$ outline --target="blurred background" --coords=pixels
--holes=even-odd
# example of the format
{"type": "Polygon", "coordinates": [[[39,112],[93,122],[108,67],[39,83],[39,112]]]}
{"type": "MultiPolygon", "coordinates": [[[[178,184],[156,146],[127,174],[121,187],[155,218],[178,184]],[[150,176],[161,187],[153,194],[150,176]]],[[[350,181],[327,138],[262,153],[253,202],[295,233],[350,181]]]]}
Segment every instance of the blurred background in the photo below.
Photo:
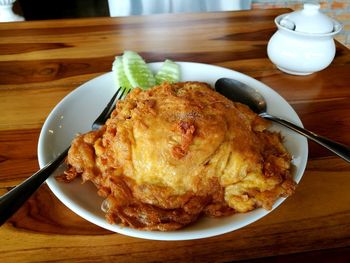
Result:
{"type": "MultiPolygon", "coordinates": [[[[14,4],[14,12],[21,15],[28,21],[34,20],[91,17],[112,16],[145,15],[156,13],[202,12],[236,10],[273,8],[286,7],[294,10],[301,9],[305,1],[269,0],[17,0],[14,4]]],[[[320,0],[321,10],[329,16],[334,18],[339,21],[344,25],[344,30],[335,38],[350,49],[350,0],[320,0]]]]}

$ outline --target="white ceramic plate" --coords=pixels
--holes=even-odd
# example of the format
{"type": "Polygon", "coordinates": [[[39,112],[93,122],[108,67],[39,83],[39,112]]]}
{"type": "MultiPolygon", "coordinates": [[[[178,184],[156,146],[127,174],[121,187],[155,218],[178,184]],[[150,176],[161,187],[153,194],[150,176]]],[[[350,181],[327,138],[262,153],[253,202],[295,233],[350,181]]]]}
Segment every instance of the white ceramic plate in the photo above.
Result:
{"type": "MultiPolygon", "coordinates": [[[[47,180],[47,184],[54,194],[69,208],[77,214],[89,221],[106,229],[126,235],[141,238],[159,240],[185,240],[209,237],[229,232],[245,226],[261,218],[271,212],[263,209],[257,209],[251,212],[243,214],[237,214],[222,218],[210,218],[204,217],[194,224],[183,229],[169,232],[147,231],[142,231],[107,223],[100,208],[102,198],[97,196],[96,189],[91,183],[82,184],[79,179],[68,184],[57,182],[53,176],[62,172],[62,168],[47,180]]],[[[42,167],[67,147],[76,134],[89,131],[92,123],[104,107],[116,90],[111,72],[110,72],[89,81],[68,94],[50,113],[43,126],[39,137],[38,152],[39,165],[42,167]]],[[[300,119],[290,105],[277,93],[262,83],[244,74],[217,66],[197,63],[183,62],[178,62],[181,68],[182,81],[202,81],[213,85],[218,78],[225,77],[236,79],[256,88],[267,100],[268,112],[302,126],[300,119]]],[[[293,156],[294,172],[294,179],[299,182],[303,174],[307,160],[308,152],[307,139],[281,126],[273,125],[272,129],[280,131],[285,138],[285,145],[293,156]]],[[[155,71],[160,67],[161,63],[149,63],[151,69],[155,71]]],[[[285,198],[281,198],[274,204],[273,209],[283,202],[285,198]]]]}

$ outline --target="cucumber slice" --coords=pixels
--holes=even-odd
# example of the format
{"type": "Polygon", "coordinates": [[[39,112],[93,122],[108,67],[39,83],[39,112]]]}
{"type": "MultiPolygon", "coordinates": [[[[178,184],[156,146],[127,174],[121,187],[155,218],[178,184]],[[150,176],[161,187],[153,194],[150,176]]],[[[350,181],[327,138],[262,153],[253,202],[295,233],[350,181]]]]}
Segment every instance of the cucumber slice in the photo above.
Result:
{"type": "Polygon", "coordinates": [[[152,87],[155,86],[155,79],[152,72],[151,71],[148,66],[140,55],[135,52],[131,51],[125,51],[123,57],[123,66],[125,74],[129,81],[132,87],[139,87],[143,89],[147,89],[152,87]]]}
{"type": "Polygon", "coordinates": [[[165,60],[162,66],[156,75],[155,78],[158,85],[164,83],[162,82],[166,81],[170,83],[174,83],[180,81],[180,69],[179,65],[172,61],[168,59],[166,60],[165,60]]]}
{"type": "Polygon", "coordinates": [[[132,89],[132,85],[130,83],[124,71],[123,64],[123,57],[117,56],[114,61],[112,65],[112,70],[114,74],[113,75],[116,85],[117,88],[121,87],[128,90],[132,89]]]}

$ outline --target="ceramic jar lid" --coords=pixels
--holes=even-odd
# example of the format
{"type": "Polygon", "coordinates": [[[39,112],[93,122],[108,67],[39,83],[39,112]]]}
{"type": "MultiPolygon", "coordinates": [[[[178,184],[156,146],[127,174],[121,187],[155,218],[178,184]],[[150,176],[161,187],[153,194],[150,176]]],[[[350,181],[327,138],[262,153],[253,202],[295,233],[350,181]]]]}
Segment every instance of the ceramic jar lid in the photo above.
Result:
{"type": "Polygon", "coordinates": [[[299,32],[308,33],[320,34],[334,32],[334,24],[332,19],[320,12],[320,5],[316,3],[305,3],[303,9],[298,11],[293,12],[286,15],[281,19],[279,24],[283,27],[299,32]]]}

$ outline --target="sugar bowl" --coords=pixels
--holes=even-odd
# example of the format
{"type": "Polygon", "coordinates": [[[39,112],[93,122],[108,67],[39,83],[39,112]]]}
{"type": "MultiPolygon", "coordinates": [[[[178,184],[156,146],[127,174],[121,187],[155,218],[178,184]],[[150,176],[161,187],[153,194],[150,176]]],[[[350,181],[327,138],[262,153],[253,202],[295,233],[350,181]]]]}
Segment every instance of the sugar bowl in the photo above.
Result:
{"type": "Polygon", "coordinates": [[[342,24],[320,12],[320,5],[316,3],[305,3],[303,9],[286,14],[281,15],[275,18],[275,23],[278,29],[268,42],[267,52],[269,58],[281,71],[295,75],[308,75],[326,68],[331,63],[334,58],[336,50],[333,37],[342,30],[342,24]]]}

